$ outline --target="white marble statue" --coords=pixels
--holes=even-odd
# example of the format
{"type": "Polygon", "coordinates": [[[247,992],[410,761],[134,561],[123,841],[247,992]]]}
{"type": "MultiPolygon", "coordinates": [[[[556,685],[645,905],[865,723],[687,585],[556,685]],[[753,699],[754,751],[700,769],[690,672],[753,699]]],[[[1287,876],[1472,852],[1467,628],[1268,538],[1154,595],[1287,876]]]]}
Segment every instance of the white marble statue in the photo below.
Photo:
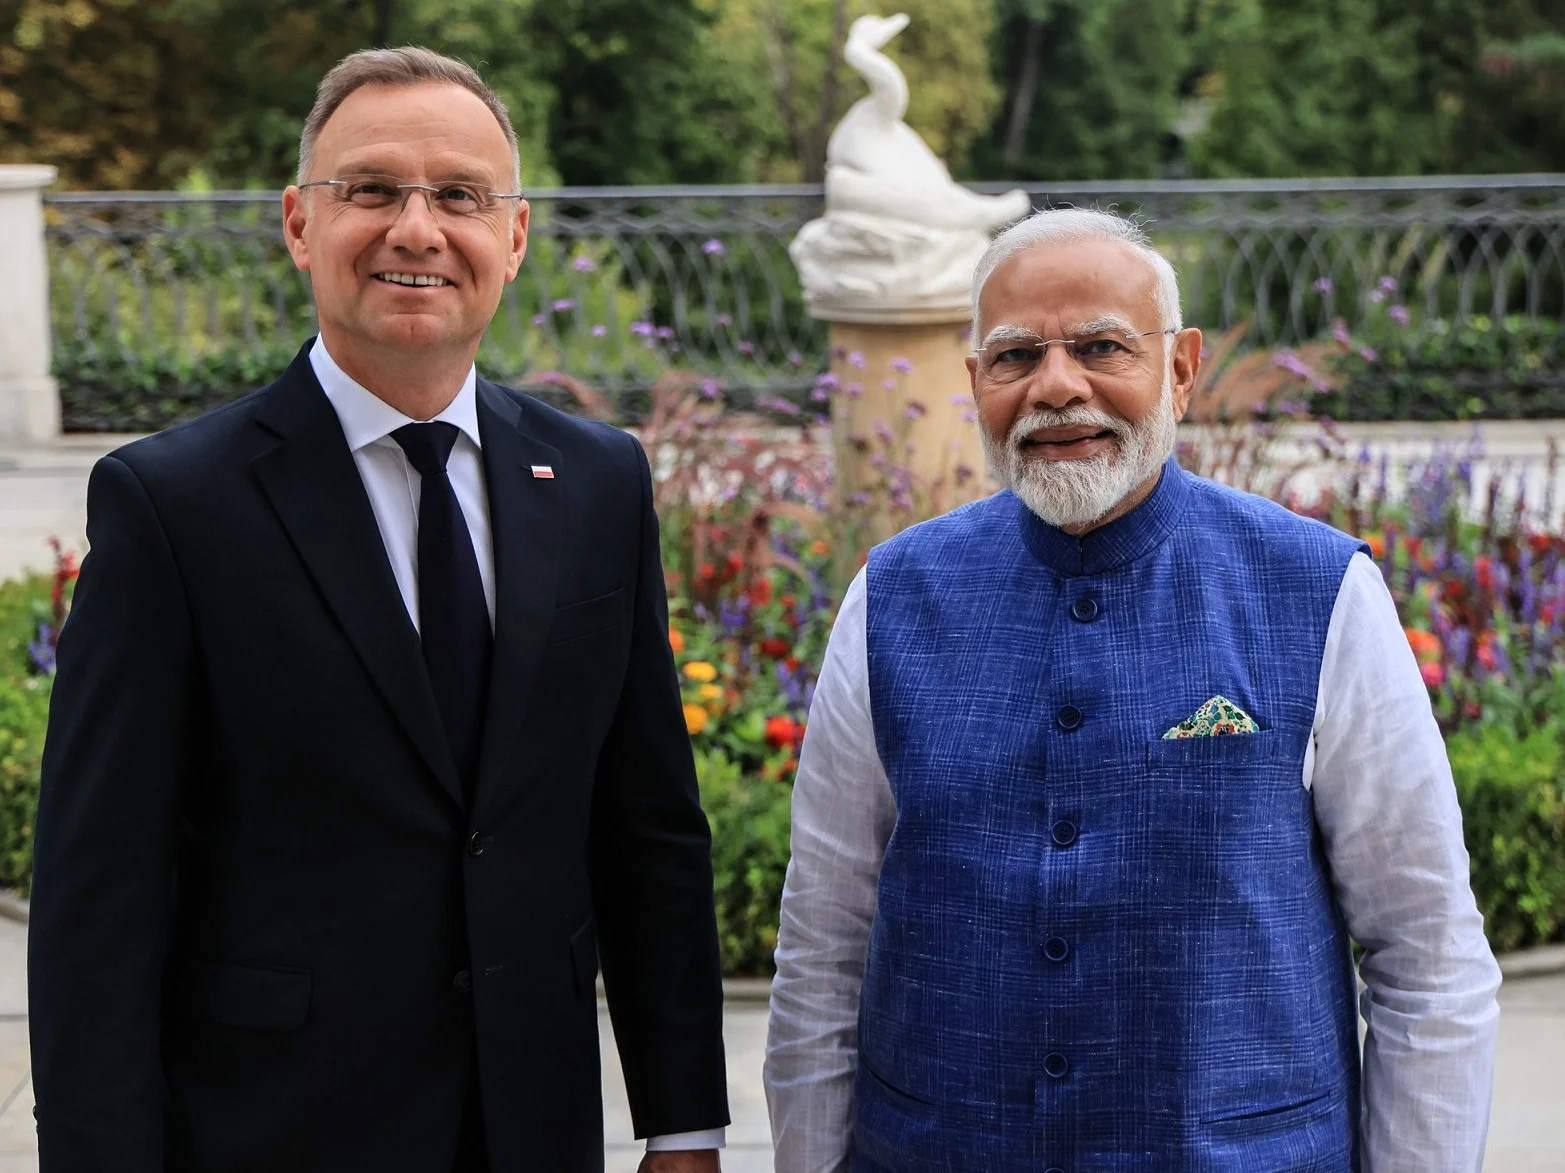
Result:
{"type": "Polygon", "coordinates": [[[902,70],[879,50],[909,23],[901,13],[890,17],[862,16],[851,25],[843,58],[866,79],[871,93],[853,105],[834,131],[828,144],[825,183],[825,216],[804,226],[789,249],[803,280],[808,307],[820,317],[839,320],[912,320],[957,315],[967,303],[972,272],[993,231],[1030,211],[1029,197],[1019,189],[999,196],[980,196],[953,181],[946,166],[904,121],[909,91],[902,70]]]}

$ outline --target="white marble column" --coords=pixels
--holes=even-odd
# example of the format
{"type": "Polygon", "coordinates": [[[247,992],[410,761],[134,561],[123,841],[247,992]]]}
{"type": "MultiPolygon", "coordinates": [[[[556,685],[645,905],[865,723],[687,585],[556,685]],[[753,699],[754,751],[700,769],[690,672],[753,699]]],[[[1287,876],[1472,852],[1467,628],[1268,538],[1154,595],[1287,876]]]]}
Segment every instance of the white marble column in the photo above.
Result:
{"type": "Polygon", "coordinates": [[[55,167],[35,165],[0,165],[0,253],[7,265],[6,280],[0,282],[0,443],[36,443],[53,439],[60,431],[59,391],[51,374],[51,337],[48,284],[49,276],[41,193],[56,177],[55,167]]]}

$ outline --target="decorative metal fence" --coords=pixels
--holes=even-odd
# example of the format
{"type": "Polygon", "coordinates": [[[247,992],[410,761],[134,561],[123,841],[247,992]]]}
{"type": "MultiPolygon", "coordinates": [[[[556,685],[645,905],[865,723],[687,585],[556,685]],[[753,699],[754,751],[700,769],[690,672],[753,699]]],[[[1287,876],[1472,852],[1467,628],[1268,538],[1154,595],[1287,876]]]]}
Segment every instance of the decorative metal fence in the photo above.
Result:
{"type": "MultiPolygon", "coordinates": [[[[1470,368],[1474,336],[1529,339],[1471,376],[1525,388],[1565,387],[1561,371],[1565,315],[1565,175],[1391,179],[1053,184],[1028,186],[1035,206],[1094,205],[1146,217],[1151,234],[1180,270],[1187,322],[1217,330],[1248,319],[1250,345],[1289,346],[1336,332],[1367,344],[1400,331],[1434,361],[1450,350],[1454,367],[1470,368]]],[[[529,255],[517,282],[508,289],[479,360],[485,372],[523,385],[548,370],[564,371],[614,394],[643,388],[672,365],[721,381],[736,396],[803,393],[825,363],[826,330],[807,316],[787,244],[823,204],[818,186],[559,189],[534,194],[529,255]]],[[[137,403],[172,394],[193,409],[264,381],[314,327],[309,287],[283,248],[277,194],[225,192],[201,195],[163,193],[61,194],[47,197],[55,345],[69,428],[123,426],[137,403]]]]}

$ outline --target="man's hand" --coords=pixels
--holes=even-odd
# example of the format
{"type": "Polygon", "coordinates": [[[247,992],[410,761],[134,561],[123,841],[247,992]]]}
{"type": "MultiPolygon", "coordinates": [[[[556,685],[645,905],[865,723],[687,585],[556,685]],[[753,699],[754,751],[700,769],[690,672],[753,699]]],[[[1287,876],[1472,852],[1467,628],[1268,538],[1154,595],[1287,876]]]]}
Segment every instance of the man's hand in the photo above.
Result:
{"type": "Polygon", "coordinates": [[[638,1173],[720,1173],[719,1151],[714,1149],[702,1150],[648,1152],[639,1166],[638,1173]]]}

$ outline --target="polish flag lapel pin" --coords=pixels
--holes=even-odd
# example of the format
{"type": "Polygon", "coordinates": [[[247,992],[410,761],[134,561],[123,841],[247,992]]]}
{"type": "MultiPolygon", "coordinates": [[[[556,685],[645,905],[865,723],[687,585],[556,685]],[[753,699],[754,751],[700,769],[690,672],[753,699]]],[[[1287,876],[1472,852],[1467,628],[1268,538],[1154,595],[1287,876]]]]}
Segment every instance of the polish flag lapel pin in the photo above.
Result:
{"type": "Polygon", "coordinates": [[[555,479],[555,474],[551,465],[538,465],[531,465],[531,475],[536,479],[555,479]]]}

